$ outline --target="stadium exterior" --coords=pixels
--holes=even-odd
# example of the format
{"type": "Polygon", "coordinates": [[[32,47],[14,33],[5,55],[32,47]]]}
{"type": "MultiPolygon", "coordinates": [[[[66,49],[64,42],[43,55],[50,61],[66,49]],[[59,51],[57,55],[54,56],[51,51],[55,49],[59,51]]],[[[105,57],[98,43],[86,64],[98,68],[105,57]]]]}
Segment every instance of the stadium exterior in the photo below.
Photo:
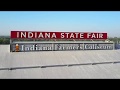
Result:
{"type": "Polygon", "coordinates": [[[115,49],[115,45],[114,42],[106,42],[102,40],[107,40],[107,34],[105,33],[77,33],[73,32],[75,33],[55,32],[56,33],[51,32],[47,33],[49,32],[31,32],[15,31],[11,31],[11,35],[10,48],[10,52],[22,52],[39,51],[67,51],[84,50],[113,50],[115,49]],[[54,40],[58,40],[56,41],[15,41],[15,39],[23,40],[24,39],[34,40],[39,39],[39,40],[43,39],[44,40],[48,39],[49,40],[53,39],[54,40]],[[77,39],[95,39],[95,40],[99,39],[99,41],[75,41],[77,39]],[[59,41],[57,41],[60,39],[64,40],[65,39],[70,39],[74,41],[59,41]],[[100,41],[101,39],[102,41],[100,41]]]}
{"type": "MultiPolygon", "coordinates": [[[[120,50],[114,50],[117,47],[114,43],[107,40],[106,36],[103,35],[104,36],[103,40],[96,40],[90,41],[89,37],[89,41],[84,41],[77,39],[79,40],[74,39],[73,41],[68,41],[68,39],[63,39],[60,42],[57,38],[52,41],[52,39],[48,39],[48,42],[45,38],[41,39],[34,40],[34,38],[27,38],[30,37],[34,37],[35,33],[34,34],[34,35],[29,32],[29,35],[27,35],[27,33],[22,33],[23,36],[19,35],[21,33],[19,32],[18,31],[18,38],[15,37],[16,33],[12,34],[11,40],[11,44],[9,45],[0,45],[0,73],[0,78],[43,78],[47,79],[52,78],[80,78],[120,78],[120,50]],[[9,49],[12,52],[18,52],[16,53],[10,53],[9,49]],[[38,51],[40,52],[35,52],[38,51]]],[[[102,33],[100,35],[102,38],[102,33]]],[[[90,37],[94,37],[94,35],[90,37]]],[[[95,34],[98,35],[100,34],[95,34]]]]}

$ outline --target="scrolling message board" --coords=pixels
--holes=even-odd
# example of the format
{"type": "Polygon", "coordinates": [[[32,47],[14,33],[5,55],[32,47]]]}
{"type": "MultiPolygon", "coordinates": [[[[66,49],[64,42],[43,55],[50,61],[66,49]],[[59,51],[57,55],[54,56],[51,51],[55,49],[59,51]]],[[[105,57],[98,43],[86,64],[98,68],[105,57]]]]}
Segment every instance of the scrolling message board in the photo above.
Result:
{"type": "Polygon", "coordinates": [[[103,33],[91,32],[42,32],[28,31],[11,31],[11,39],[107,39],[107,33],[103,33]]]}
{"type": "Polygon", "coordinates": [[[10,45],[13,47],[11,47],[12,51],[15,51],[16,49],[16,44],[20,45],[19,46],[19,52],[23,52],[38,51],[66,51],[81,50],[113,50],[114,48],[114,44],[112,43],[21,43],[17,44],[19,43],[14,44],[16,43],[10,45]]]}

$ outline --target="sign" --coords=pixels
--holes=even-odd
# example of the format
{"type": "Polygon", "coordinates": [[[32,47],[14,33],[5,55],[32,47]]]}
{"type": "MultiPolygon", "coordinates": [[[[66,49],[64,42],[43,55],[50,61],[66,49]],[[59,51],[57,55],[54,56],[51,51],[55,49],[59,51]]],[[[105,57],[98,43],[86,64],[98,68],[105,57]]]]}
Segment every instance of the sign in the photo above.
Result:
{"type": "Polygon", "coordinates": [[[84,44],[84,50],[108,50],[113,49],[113,44],[91,44],[87,43],[89,44],[84,44]]]}
{"type": "Polygon", "coordinates": [[[18,52],[23,52],[38,51],[64,51],[79,50],[113,50],[114,48],[114,43],[21,43],[19,44],[11,44],[12,51],[16,51],[16,49],[20,51],[18,52]],[[19,50],[18,48],[19,45],[19,50]],[[17,45],[17,47],[15,46],[17,45]]]}
{"type": "Polygon", "coordinates": [[[107,39],[107,33],[103,33],[91,32],[42,32],[28,31],[11,31],[11,39],[107,39]]]}

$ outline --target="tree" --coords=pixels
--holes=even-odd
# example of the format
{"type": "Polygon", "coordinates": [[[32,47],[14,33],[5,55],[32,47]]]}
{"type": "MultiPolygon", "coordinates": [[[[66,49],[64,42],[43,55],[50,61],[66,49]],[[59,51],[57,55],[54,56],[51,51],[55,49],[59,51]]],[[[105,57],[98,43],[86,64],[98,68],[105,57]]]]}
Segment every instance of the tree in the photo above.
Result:
{"type": "Polygon", "coordinates": [[[8,37],[0,37],[0,44],[10,44],[10,38],[8,37]]]}

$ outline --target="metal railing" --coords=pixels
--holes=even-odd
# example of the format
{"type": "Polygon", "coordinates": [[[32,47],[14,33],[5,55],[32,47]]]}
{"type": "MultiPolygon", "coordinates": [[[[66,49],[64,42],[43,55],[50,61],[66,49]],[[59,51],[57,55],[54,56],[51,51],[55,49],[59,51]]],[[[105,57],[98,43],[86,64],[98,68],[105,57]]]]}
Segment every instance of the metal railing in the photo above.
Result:
{"type": "Polygon", "coordinates": [[[100,62],[92,63],[88,63],[74,64],[70,64],[56,65],[47,65],[35,66],[21,67],[14,67],[4,68],[0,68],[0,72],[2,70],[12,70],[23,69],[27,69],[40,68],[44,68],[57,67],[64,67],[68,66],[67,67],[77,66],[81,66],[85,65],[83,66],[88,65],[92,65],[105,64],[115,64],[120,63],[120,61],[113,61],[109,62],[100,62]]]}

